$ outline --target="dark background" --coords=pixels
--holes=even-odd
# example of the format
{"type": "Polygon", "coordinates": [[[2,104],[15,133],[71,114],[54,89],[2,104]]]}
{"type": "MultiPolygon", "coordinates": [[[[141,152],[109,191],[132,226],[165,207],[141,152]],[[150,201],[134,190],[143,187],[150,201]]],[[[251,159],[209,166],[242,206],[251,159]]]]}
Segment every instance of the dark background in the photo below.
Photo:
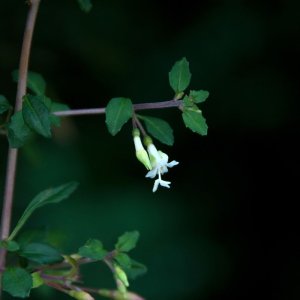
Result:
{"type": "MultiPolygon", "coordinates": [[[[210,90],[210,98],[201,106],[209,125],[208,137],[201,137],[185,129],[179,112],[175,109],[146,113],[166,118],[175,130],[175,144],[172,148],[157,143],[158,147],[181,163],[164,177],[172,182],[172,188],[152,194],[152,180],[144,179],[145,171],[135,158],[129,125],[113,139],[105,128],[104,116],[78,117],[64,121],[62,128],[56,131],[54,141],[37,138],[26,146],[20,154],[14,215],[15,222],[31,198],[42,189],[76,179],[81,183],[79,190],[63,204],[42,209],[32,217],[26,228],[48,228],[47,239],[61,248],[64,253],[73,253],[90,237],[101,239],[108,249],[113,247],[116,238],[125,231],[137,229],[141,234],[140,242],[132,256],[148,265],[148,274],[132,283],[132,288],[149,299],[161,300],[218,299],[300,299],[299,273],[298,218],[299,185],[298,174],[299,149],[296,145],[299,134],[298,118],[300,50],[300,2],[289,0],[260,1],[256,0],[200,1],[94,0],[94,9],[88,14],[81,12],[74,0],[44,0],[41,5],[33,43],[30,69],[43,74],[47,82],[47,92],[52,98],[66,103],[73,108],[104,107],[111,97],[122,96],[129,97],[135,102],[157,101],[171,99],[173,95],[168,83],[168,72],[175,61],[184,56],[189,60],[192,74],[191,88],[210,90]]],[[[0,92],[13,102],[16,86],[11,79],[11,71],[17,68],[27,8],[22,0],[0,0],[0,92]]],[[[105,267],[84,268],[84,278],[91,286],[113,287],[113,280],[105,267]]],[[[68,299],[43,288],[32,292],[32,299],[68,299]]],[[[1,194],[3,189],[7,144],[3,137],[0,143],[1,194]]]]}

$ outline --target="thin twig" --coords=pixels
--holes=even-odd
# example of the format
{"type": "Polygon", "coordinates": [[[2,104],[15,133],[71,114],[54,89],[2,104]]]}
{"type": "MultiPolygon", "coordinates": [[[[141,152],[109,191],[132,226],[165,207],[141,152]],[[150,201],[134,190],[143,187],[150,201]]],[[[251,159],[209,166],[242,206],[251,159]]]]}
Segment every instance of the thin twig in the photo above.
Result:
{"type": "MultiPolygon", "coordinates": [[[[135,111],[142,110],[162,109],[166,108],[179,107],[182,105],[182,100],[169,100],[167,101],[155,102],[134,104],[133,107],[135,111]]],[[[53,113],[57,116],[74,116],[87,115],[104,114],[105,112],[105,108],[91,108],[89,109],[80,109],[72,110],[60,111],[53,113]]]]}
{"type": "Polygon", "coordinates": [[[41,273],[40,276],[42,278],[46,280],[55,281],[66,281],[67,279],[67,277],[65,276],[60,276],[45,274],[41,273]]]}
{"type": "MultiPolygon", "coordinates": [[[[72,267],[69,262],[65,261],[63,261],[63,262],[51,265],[44,265],[39,268],[36,269],[36,271],[54,270],[59,269],[69,268],[72,267]]],[[[82,258],[75,262],[79,265],[77,266],[81,265],[96,262],[96,260],[93,260],[89,258],[82,258]]]]}
{"type": "Polygon", "coordinates": [[[21,110],[22,106],[22,102],[23,96],[26,94],[27,78],[29,61],[32,41],[33,34],[37,15],[39,7],[40,0],[30,0],[30,8],[28,14],[23,40],[22,48],[21,52],[19,68],[19,77],[17,89],[17,93],[15,107],[15,111],[21,110]]]}
{"type": "MultiPolygon", "coordinates": [[[[26,89],[28,69],[31,45],[34,28],[38,10],[40,2],[40,0],[31,0],[30,4],[30,8],[27,17],[23,39],[23,43],[21,52],[19,70],[19,78],[18,82],[16,99],[15,108],[15,112],[19,111],[22,107],[22,98],[26,93],[26,89]]],[[[18,150],[10,148],[8,152],[8,156],[6,176],[5,188],[1,224],[1,231],[0,236],[1,240],[5,239],[9,236],[11,220],[12,211],[15,180],[17,161],[18,154],[18,150]]],[[[5,264],[6,252],[3,248],[0,252],[0,268],[4,268],[5,264]]]]}
{"type": "Polygon", "coordinates": [[[144,137],[148,135],[147,134],[143,126],[135,113],[133,113],[132,119],[133,119],[135,123],[142,133],[142,134],[144,137]]]}
{"type": "Polygon", "coordinates": [[[46,285],[55,289],[59,291],[64,293],[69,294],[67,289],[64,289],[66,288],[62,285],[57,283],[55,283],[51,281],[45,281],[45,283],[46,285]]]}

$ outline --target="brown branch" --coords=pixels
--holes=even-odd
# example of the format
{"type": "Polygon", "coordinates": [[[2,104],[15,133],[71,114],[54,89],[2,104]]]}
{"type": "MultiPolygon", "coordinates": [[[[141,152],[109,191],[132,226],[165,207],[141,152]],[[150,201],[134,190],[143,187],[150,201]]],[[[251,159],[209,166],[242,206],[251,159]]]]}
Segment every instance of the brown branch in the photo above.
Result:
{"type": "MultiPolygon", "coordinates": [[[[134,104],[133,107],[135,111],[142,110],[162,109],[167,108],[180,107],[182,104],[182,100],[169,100],[167,101],[155,102],[134,104]]],[[[91,108],[89,109],[80,109],[72,110],[60,111],[53,113],[57,116],[76,116],[85,115],[104,114],[105,112],[105,108],[91,108]]]]}
{"type": "MultiPolygon", "coordinates": [[[[16,99],[15,108],[15,112],[19,111],[22,107],[22,99],[26,92],[27,79],[29,59],[33,33],[38,10],[40,2],[40,0],[31,0],[26,22],[20,59],[19,70],[19,78],[18,82],[16,99]]],[[[5,239],[9,236],[11,220],[13,201],[17,161],[18,154],[18,150],[10,148],[8,152],[8,156],[6,176],[5,188],[1,224],[1,229],[0,236],[1,240],[5,239]]],[[[6,256],[6,252],[3,248],[0,251],[0,269],[4,268],[5,264],[6,256]]]]}

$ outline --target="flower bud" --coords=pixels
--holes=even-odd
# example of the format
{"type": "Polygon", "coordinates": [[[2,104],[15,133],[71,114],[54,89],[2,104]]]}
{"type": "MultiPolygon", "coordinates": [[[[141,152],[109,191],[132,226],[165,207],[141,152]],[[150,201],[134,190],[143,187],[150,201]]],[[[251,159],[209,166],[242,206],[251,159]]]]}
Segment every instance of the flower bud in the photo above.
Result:
{"type": "Polygon", "coordinates": [[[94,299],[90,294],[86,292],[81,290],[81,291],[70,290],[68,294],[72,297],[78,300],[94,300],[94,299]]]}
{"type": "Polygon", "coordinates": [[[120,291],[116,290],[99,290],[98,294],[103,297],[104,297],[116,300],[145,300],[145,299],[135,293],[131,292],[121,293],[120,291]]]}
{"type": "Polygon", "coordinates": [[[152,138],[151,137],[147,135],[147,136],[144,137],[144,143],[147,148],[150,144],[153,144],[152,138]]]}
{"type": "Polygon", "coordinates": [[[147,152],[144,148],[141,140],[139,131],[137,128],[133,130],[133,138],[135,147],[136,155],[137,159],[145,166],[147,170],[151,170],[151,164],[147,152]]]}
{"type": "Polygon", "coordinates": [[[117,265],[115,265],[115,272],[117,279],[118,279],[123,283],[126,288],[127,286],[128,288],[129,284],[126,273],[117,265]]]}

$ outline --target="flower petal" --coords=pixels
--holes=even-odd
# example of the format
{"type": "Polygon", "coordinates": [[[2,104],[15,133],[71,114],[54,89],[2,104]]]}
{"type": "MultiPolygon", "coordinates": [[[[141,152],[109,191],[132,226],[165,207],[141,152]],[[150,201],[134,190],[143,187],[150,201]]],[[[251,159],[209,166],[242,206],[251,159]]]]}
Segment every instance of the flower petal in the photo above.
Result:
{"type": "Polygon", "coordinates": [[[175,161],[171,161],[173,162],[167,163],[167,167],[171,168],[172,167],[179,164],[179,162],[175,161]]]}
{"type": "Polygon", "coordinates": [[[158,188],[159,182],[160,184],[160,179],[156,179],[154,183],[154,184],[152,192],[156,192],[158,188]]]}
{"type": "Polygon", "coordinates": [[[171,182],[166,181],[162,180],[159,181],[161,182],[159,182],[161,186],[168,188],[170,188],[170,186],[171,182]]]}
{"type": "Polygon", "coordinates": [[[166,167],[165,165],[161,167],[161,174],[167,173],[168,171],[167,165],[166,167]]]}
{"type": "Polygon", "coordinates": [[[155,144],[150,144],[149,146],[148,144],[147,150],[149,154],[150,158],[151,156],[156,160],[160,160],[160,156],[155,146],[153,145],[155,144]]]}
{"type": "Polygon", "coordinates": [[[163,164],[167,164],[168,160],[168,155],[162,152],[163,151],[158,151],[159,154],[161,159],[161,163],[163,164]]]}
{"type": "Polygon", "coordinates": [[[157,168],[153,168],[152,170],[147,173],[145,177],[149,178],[153,178],[157,175],[158,169],[157,168]]]}

